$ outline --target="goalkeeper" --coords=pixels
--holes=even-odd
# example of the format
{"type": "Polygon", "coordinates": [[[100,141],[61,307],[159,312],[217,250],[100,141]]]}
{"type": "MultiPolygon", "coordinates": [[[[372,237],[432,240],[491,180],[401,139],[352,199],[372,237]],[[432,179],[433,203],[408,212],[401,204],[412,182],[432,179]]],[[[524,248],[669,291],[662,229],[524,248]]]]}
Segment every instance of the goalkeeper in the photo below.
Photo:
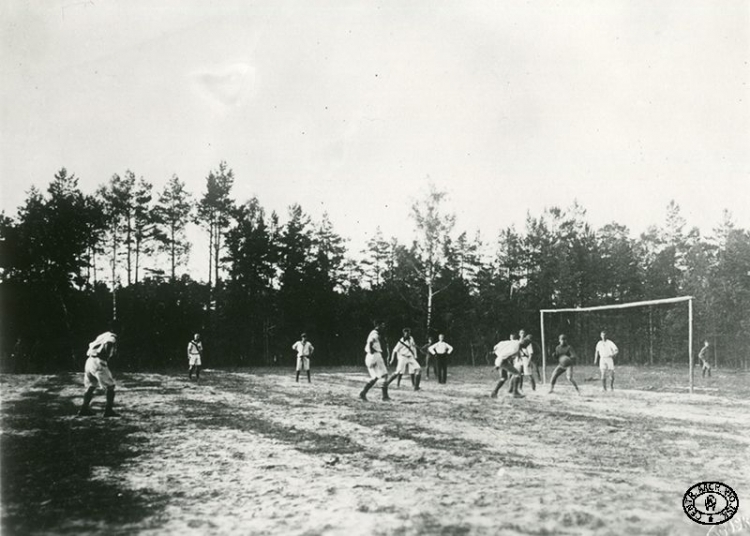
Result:
{"type": "Polygon", "coordinates": [[[573,377],[573,368],[576,356],[574,351],[567,341],[566,335],[562,334],[559,337],[559,345],[555,348],[554,356],[558,358],[558,364],[552,374],[549,393],[553,392],[555,384],[559,376],[565,373],[567,378],[575,388],[580,396],[580,391],[573,377]]]}

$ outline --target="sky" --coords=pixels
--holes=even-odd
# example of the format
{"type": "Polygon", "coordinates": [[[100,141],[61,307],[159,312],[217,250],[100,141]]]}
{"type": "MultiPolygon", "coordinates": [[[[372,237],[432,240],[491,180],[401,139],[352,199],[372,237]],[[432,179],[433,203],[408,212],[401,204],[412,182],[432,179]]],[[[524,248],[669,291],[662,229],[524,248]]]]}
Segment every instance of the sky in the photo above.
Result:
{"type": "Polygon", "coordinates": [[[512,225],[522,228],[527,211],[536,216],[547,206],[581,203],[595,228],[613,221],[629,226],[634,235],[663,220],[670,200],[678,202],[688,223],[708,235],[728,208],[738,224],[750,229],[750,2],[737,0],[461,1],[194,1],[96,0],[5,0],[0,6],[0,209],[13,216],[32,184],[44,189],[61,166],[76,174],[85,193],[128,169],[154,183],[157,192],[176,173],[197,197],[205,188],[205,176],[224,159],[236,174],[234,196],[240,203],[256,195],[264,207],[283,214],[296,201],[316,219],[327,211],[335,227],[357,250],[379,225],[386,236],[411,237],[410,207],[431,181],[449,193],[448,206],[456,214],[458,227],[492,240],[500,229],[512,225]]]}

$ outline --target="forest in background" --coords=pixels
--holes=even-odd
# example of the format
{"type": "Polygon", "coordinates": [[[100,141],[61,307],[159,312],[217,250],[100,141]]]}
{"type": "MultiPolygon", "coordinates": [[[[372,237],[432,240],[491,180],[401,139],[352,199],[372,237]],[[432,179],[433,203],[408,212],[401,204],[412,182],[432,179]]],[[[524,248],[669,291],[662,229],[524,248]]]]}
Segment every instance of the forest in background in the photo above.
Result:
{"type": "MultiPolygon", "coordinates": [[[[285,214],[267,213],[257,198],[241,201],[233,198],[234,173],[224,161],[206,176],[205,189],[195,197],[175,175],[158,193],[150,182],[130,171],[114,176],[92,193],[81,192],[76,176],[61,168],[44,192],[32,186],[16,215],[0,214],[0,367],[7,372],[39,372],[81,369],[87,344],[115,318],[120,336],[119,370],[138,370],[185,366],[185,347],[194,332],[202,333],[207,367],[293,365],[291,346],[304,330],[316,347],[315,365],[361,365],[365,339],[375,318],[387,321],[387,338],[394,343],[403,327],[411,327],[419,344],[443,331],[455,349],[455,363],[486,364],[493,344],[523,327],[539,340],[539,310],[621,303],[687,295],[695,296],[695,353],[704,337],[716,344],[713,359],[721,366],[747,368],[750,325],[750,232],[737,226],[728,212],[707,235],[687,225],[678,205],[670,201],[661,222],[635,238],[627,227],[614,222],[597,229],[590,227],[583,206],[548,207],[540,214],[528,214],[523,228],[505,227],[492,237],[462,229],[445,193],[431,185],[412,205],[413,239],[405,244],[374,229],[364,251],[353,251],[325,214],[316,222],[296,203],[285,214]],[[200,255],[210,262],[208,282],[195,280],[186,270],[188,255],[200,255]],[[207,251],[194,251],[186,231],[190,224],[198,224],[208,239],[207,251]]],[[[621,363],[657,364],[687,362],[686,305],[643,307],[627,312],[558,316],[546,334],[549,347],[562,330],[592,353],[599,329],[606,328],[621,349],[621,363]]]]}

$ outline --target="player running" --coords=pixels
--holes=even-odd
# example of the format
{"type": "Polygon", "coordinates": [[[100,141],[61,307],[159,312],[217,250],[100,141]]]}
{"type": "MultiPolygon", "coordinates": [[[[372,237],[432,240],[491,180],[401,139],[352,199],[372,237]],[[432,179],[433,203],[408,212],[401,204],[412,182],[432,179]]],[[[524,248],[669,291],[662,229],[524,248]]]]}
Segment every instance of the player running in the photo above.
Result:
{"type": "Polygon", "coordinates": [[[613,386],[615,377],[614,370],[614,357],[618,355],[619,350],[613,341],[609,340],[605,331],[601,331],[600,335],[601,339],[596,345],[594,363],[596,365],[598,360],[599,362],[602,383],[604,391],[607,391],[607,385],[606,380],[608,374],[610,377],[610,389],[614,390],[613,386]]]}
{"type": "Polygon", "coordinates": [[[293,344],[292,349],[297,352],[296,377],[296,381],[298,384],[301,370],[306,372],[308,383],[311,383],[310,363],[310,359],[314,351],[313,345],[308,341],[305,333],[301,333],[301,339],[293,344]]]}
{"type": "Polygon", "coordinates": [[[491,398],[497,398],[498,392],[508,378],[510,378],[511,389],[514,398],[523,398],[524,396],[518,390],[520,372],[513,365],[513,360],[518,357],[521,351],[529,345],[531,341],[527,335],[523,340],[508,340],[499,342],[494,348],[496,356],[495,367],[500,369],[500,379],[491,394],[491,398]],[[502,374],[505,370],[505,375],[502,374]]]}
{"type": "Polygon", "coordinates": [[[200,380],[200,373],[202,365],[202,357],[203,349],[199,334],[195,333],[194,337],[188,344],[187,351],[187,355],[189,363],[189,380],[192,380],[193,371],[195,372],[197,381],[200,380]]]}
{"type": "Polygon", "coordinates": [[[580,396],[580,391],[576,383],[573,378],[573,367],[575,363],[576,355],[572,347],[568,344],[566,335],[562,334],[559,337],[559,344],[554,351],[554,355],[558,360],[558,364],[552,374],[549,393],[552,394],[558,377],[565,373],[567,378],[574,387],[580,396]]]}
{"type": "Polygon", "coordinates": [[[106,401],[104,417],[113,417],[118,415],[113,409],[115,394],[115,383],[108,366],[108,361],[116,355],[117,349],[117,335],[110,330],[99,335],[89,346],[84,371],[84,385],[86,389],[84,396],[83,404],[78,413],[79,416],[90,416],[95,414],[90,408],[90,404],[97,386],[105,389],[106,395],[106,401]]]}
{"type": "Polygon", "coordinates": [[[392,352],[389,364],[393,364],[394,360],[397,360],[397,369],[396,373],[397,379],[397,386],[400,387],[401,380],[404,373],[410,373],[412,385],[415,391],[420,390],[421,374],[421,368],[417,360],[417,346],[409,328],[403,328],[402,336],[396,344],[392,352]]]}
{"type": "Polygon", "coordinates": [[[385,401],[391,400],[388,394],[388,386],[396,377],[395,373],[389,380],[388,375],[388,370],[383,359],[383,349],[384,343],[382,339],[381,334],[385,327],[385,323],[379,320],[374,322],[374,328],[368,336],[365,347],[365,363],[368,369],[371,379],[365,386],[359,395],[361,400],[366,401],[367,392],[376,384],[379,379],[382,380],[382,400],[385,401]]]}
{"type": "Polygon", "coordinates": [[[711,369],[710,365],[708,361],[708,351],[710,344],[708,340],[704,340],[704,345],[699,352],[698,357],[702,364],[702,377],[705,378],[707,374],[710,379],[711,376],[711,369]]]}

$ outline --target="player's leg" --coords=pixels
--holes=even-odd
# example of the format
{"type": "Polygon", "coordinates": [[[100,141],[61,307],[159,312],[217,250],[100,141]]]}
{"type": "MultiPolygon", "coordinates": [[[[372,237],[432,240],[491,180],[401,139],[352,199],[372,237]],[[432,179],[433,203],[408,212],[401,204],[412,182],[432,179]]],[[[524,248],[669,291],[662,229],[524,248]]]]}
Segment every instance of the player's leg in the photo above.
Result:
{"type": "Polygon", "coordinates": [[[580,391],[578,386],[574,379],[573,378],[573,367],[571,366],[566,372],[566,376],[569,381],[575,388],[578,394],[580,395],[580,391]]]}
{"type": "Polygon", "coordinates": [[[610,378],[610,390],[614,390],[615,373],[614,368],[613,368],[609,370],[610,378]]]}
{"type": "Polygon", "coordinates": [[[306,373],[307,379],[308,379],[308,383],[312,383],[311,382],[310,362],[309,357],[305,357],[304,359],[303,357],[303,368],[306,373]]]}
{"type": "Polygon", "coordinates": [[[366,383],[363,389],[359,394],[359,398],[365,401],[367,400],[366,396],[368,391],[377,383],[378,379],[379,378],[374,378],[372,379],[366,383]]]}
{"type": "Polygon", "coordinates": [[[430,361],[431,357],[429,353],[429,351],[426,355],[425,362],[426,375],[426,379],[430,379],[430,361]]]}
{"type": "Polygon", "coordinates": [[[104,413],[104,417],[114,417],[119,415],[113,410],[115,395],[115,386],[114,385],[107,387],[106,394],[106,404],[104,413]]]}
{"type": "Polygon", "coordinates": [[[90,404],[93,398],[96,387],[92,385],[87,387],[84,393],[82,405],[78,413],[79,416],[90,416],[95,414],[90,408],[90,404]]]}
{"type": "Polygon", "coordinates": [[[602,366],[600,366],[600,372],[603,389],[605,391],[607,391],[607,371],[606,367],[602,366]]]}
{"type": "Polygon", "coordinates": [[[196,381],[199,381],[200,379],[200,374],[202,365],[199,363],[195,366],[196,377],[196,381]]]}
{"type": "Polygon", "coordinates": [[[561,376],[565,371],[565,369],[559,365],[554,369],[554,370],[551,377],[549,393],[553,393],[554,387],[559,376],[561,376]]]}
{"type": "Polygon", "coordinates": [[[497,398],[499,390],[500,390],[509,377],[507,370],[506,370],[499,365],[496,366],[500,371],[499,373],[500,379],[493,390],[491,394],[491,398],[497,398]]]}
{"type": "Polygon", "coordinates": [[[296,378],[295,380],[298,384],[302,366],[302,358],[298,356],[297,360],[296,369],[296,378]]]}
{"type": "Polygon", "coordinates": [[[507,360],[502,362],[501,366],[506,369],[510,376],[510,380],[512,392],[515,398],[521,398],[525,396],[519,392],[519,388],[518,386],[521,375],[519,371],[510,363],[507,360]]]}

